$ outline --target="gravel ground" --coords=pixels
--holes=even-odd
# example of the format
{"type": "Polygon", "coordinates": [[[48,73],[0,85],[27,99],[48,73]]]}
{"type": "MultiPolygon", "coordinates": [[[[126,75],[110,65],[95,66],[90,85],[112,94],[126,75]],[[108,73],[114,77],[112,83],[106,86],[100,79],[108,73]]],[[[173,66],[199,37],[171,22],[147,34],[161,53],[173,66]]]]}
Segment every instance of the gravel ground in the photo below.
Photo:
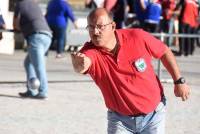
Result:
{"type": "MultiPolygon", "coordinates": [[[[17,96],[18,92],[24,90],[24,84],[1,84],[0,97],[0,114],[1,118],[0,123],[0,134],[106,134],[106,109],[100,92],[96,86],[93,82],[86,82],[78,83],[71,82],[67,83],[53,83],[49,84],[50,89],[49,92],[49,96],[48,100],[44,100],[22,99],[17,96]]],[[[172,84],[164,84],[166,96],[168,100],[167,110],[166,125],[166,134],[200,134],[200,111],[199,107],[200,95],[199,85],[192,86],[192,94],[190,100],[183,102],[178,98],[174,97],[172,84]]]]}

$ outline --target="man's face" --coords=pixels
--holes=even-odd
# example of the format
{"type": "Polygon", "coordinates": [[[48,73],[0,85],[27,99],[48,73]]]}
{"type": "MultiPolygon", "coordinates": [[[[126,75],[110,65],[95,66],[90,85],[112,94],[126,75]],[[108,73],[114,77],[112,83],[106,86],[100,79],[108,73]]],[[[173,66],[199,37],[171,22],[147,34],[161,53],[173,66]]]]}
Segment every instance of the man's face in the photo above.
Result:
{"type": "Polygon", "coordinates": [[[114,23],[111,19],[110,20],[108,16],[104,15],[102,15],[88,19],[88,24],[87,28],[89,32],[90,37],[94,45],[101,47],[106,47],[104,46],[109,45],[107,44],[109,40],[109,39],[113,33],[114,31],[114,23]]]}

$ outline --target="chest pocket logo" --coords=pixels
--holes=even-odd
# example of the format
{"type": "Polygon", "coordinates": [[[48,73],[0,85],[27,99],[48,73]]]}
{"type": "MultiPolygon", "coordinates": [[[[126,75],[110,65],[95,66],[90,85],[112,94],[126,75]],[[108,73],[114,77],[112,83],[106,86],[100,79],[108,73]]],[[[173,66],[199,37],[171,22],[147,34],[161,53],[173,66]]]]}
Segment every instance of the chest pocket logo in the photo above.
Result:
{"type": "Polygon", "coordinates": [[[142,58],[140,58],[136,60],[135,63],[134,63],[137,70],[137,71],[142,72],[144,72],[146,70],[147,66],[145,60],[142,58]]]}

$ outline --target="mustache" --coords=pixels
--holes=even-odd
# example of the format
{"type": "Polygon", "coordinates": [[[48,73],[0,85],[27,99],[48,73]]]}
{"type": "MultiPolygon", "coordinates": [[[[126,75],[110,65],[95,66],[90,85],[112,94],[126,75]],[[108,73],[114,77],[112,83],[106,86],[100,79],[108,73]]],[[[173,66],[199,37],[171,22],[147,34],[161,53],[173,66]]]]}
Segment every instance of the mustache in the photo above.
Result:
{"type": "Polygon", "coordinates": [[[102,36],[100,35],[93,35],[93,38],[102,38],[102,36]]]}

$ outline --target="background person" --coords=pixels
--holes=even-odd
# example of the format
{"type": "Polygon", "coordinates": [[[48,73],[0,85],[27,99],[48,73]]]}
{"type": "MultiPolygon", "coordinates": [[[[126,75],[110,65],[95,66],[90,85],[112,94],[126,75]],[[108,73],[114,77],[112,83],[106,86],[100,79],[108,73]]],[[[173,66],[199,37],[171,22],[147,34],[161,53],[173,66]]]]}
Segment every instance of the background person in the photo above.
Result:
{"type": "MultiPolygon", "coordinates": [[[[0,29],[6,29],[5,20],[4,22],[3,16],[1,12],[1,8],[0,10],[0,29]]],[[[2,32],[0,32],[0,41],[3,37],[2,32]]]]}
{"type": "MultiPolygon", "coordinates": [[[[161,20],[160,29],[161,27],[161,32],[172,34],[173,33],[173,29],[174,17],[173,19],[174,15],[176,6],[176,0],[163,0],[161,1],[162,9],[162,15],[163,19],[161,20]]],[[[166,37],[164,41],[168,46],[170,46],[172,41],[171,42],[172,38],[173,37],[166,37]]]]}
{"type": "Polygon", "coordinates": [[[141,29],[123,29],[115,30],[116,26],[108,12],[103,8],[98,8],[90,13],[88,17],[88,28],[91,41],[85,43],[84,47],[78,52],[72,53],[72,63],[76,72],[84,74],[89,74],[99,87],[103,95],[108,112],[107,119],[108,117],[108,134],[140,133],[141,134],[164,134],[165,112],[165,99],[162,85],[155,73],[151,64],[152,62],[152,57],[160,59],[174,80],[174,92],[177,97],[181,97],[183,101],[187,100],[189,96],[189,88],[185,82],[184,78],[182,77],[175,59],[170,49],[162,42],[141,29]]]}
{"type": "Polygon", "coordinates": [[[116,25],[116,29],[124,28],[125,26],[125,22],[127,18],[128,10],[129,12],[129,7],[127,1],[128,0],[117,0],[116,4],[115,5],[112,9],[111,11],[113,15],[113,20],[115,21],[116,25]]]}
{"type": "Polygon", "coordinates": [[[103,7],[104,3],[104,0],[85,0],[85,6],[89,8],[98,8],[103,7]]]}
{"type": "Polygon", "coordinates": [[[149,32],[153,33],[155,32],[159,32],[160,19],[162,12],[162,8],[160,3],[159,0],[151,0],[151,2],[147,5],[146,10],[146,16],[144,20],[144,29],[149,32]]]}
{"type": "Polygon", "coordinates": [[[61,58],[65,55],[63,55],[65,46],[66,38],[66,31],[68,23],[68,19],[70,19],[73,23],[76,29],[78,27],[77,24],[75,17],[73,13],[72,9],[69,4],[66,0],[50,0],[48,4],[46,16],[46,19],[50,27],[53,32],[53,38],[51,46],[57,41],[56,46],[56,51],[57,53],[56,58],[61,58]]]}
{"type": "MultiPolygon", "coordinates": [[[[180,10],[179,21],[180,22],[179,27],[180,25],[179,30],[180,30],[179,33],[186,34],[194,34],[195,32],[196,27],[197,29],[198,24],[197,20],[198,16],[198,11],[199,5],[197,1],[198,0],[180,0],[180,1],[177,5],[177,10],[180,10]]],[[[179,50],[179,54],[177,55],[185,55],[183,56],[193,55],[195,49],[194,40],[195,40],[194,38],[190,38],[184,37],[185,38],[180,38],[179,50]]]]}
{"type": "Polygon", "coordinates": [[[51,42],[52,35],[47,23],[39,7],[37,2],[33,0],[18,0],[15,8],[13,22],[13,26],[14,30],[21,30],[27,42],[27,52],[28,52],[24,62],[27,78],[27,91],[22,93],[21,91],[19,94],[22,97],[29,97],[34,98],[43,99],[47,98],[48,92],[48,84],[46,71],[45,60],[45,53],[47,52],[51,42]],[[40,82],[40,84],[38,94],[35,95],[34,91],[28,86],[28,82],[33,79],[35,79],[38,78],[40,82]]]}
{"type": "Polygon", "coordinates": [[[135,4],[134,7],[134,11],[136,15],[136,17],[139,22],[139,26],[140,28],[144,28],[145,23],[146,13],[147,7],[150,2],[149,0],[136,0],[134,4],[135,4]]]}

